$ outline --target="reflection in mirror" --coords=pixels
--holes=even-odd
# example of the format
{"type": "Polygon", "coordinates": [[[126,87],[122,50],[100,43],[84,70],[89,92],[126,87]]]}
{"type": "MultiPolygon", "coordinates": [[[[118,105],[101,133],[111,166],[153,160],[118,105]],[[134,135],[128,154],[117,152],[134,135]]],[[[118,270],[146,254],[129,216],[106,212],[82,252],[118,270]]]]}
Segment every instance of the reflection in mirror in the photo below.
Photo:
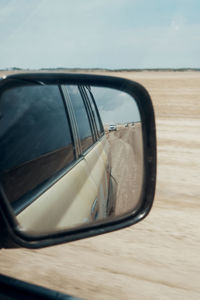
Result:
{"type": "Polygon", "coordinates": [[[129,95],[124,92],[112,89],[100,87],[69,85],[26,85],[16,86],[4,91],[0,96],[0,175],[1,185],[4,196],[8,201],[15,215],[20,228],[26,233],[37,234],[51,233],[61,230],[70,229],[109,220],[123,215],[134,210],[139,205],[143,182],[143,140],[140,114],[135,100],[129,95]]]}
{"type": "Polygon", "coordinates": [[[109,152],[111,164],[112,165],[111,174],[117,185],[116,196],[115,215],[118,216],[134,210],[139,203],[143,181],[143,141],[140,114],[135,100],[129,95],[127,93],[116,90],[103,88],[92,88],[99,111],[100,112],[109,147],[109,152]]]}

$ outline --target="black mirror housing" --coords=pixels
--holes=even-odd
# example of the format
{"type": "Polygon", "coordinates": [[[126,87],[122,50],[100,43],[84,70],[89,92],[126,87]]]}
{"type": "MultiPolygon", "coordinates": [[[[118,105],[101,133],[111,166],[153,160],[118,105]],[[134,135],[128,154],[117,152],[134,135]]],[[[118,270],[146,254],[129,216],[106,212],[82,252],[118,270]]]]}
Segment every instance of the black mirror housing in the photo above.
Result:
{"type": "MultiPolygon", "coordinates": [[[[9,192],[9,185],[6,190],[3,179],[0,181],[0,220],[2,224],[1,229],[0,245],[3,247],[17,247],[38,248],[68,242],[93,236],[109,232],[130,226],[140,221],[146,217],[150,211],[152,206],[155,192],[156,180],[156,133],[154,112],[151,99],[146,89],[139,83],[122,78],[108,76],[81,74],[41,73],[27,73],[7,76],[0,81],[0,110],[1,108],[1,96],[7,91],[14,88],[33,85],[38,87],[57,85],[64,96],[67,91],[62,88],[64,85],[78,86],[80,93],[85,97],[89,97],[85,94],[92,95],[92,91],[90,87],[94,90],[99,87],[115,90],[121,93],[125,93],[134,99],[140,115],[143,149],[142,184],[138,203],[126,212],[110,217],[112,208],[109,208],[109,212],[105,220],[96,217],[99,207],[96,203],[96,198],[93,202],[91,216],[94,220],[90,223],[85,223],[83,227],[78,225],[68,228],[63,227],[62,230],[36,233],[29,230],[24,230],[16,216],[13,212],[13,207],[10,202],[23,204],[21,200],[17,202],[15,200],[9,201],[9,195],[14,194],[9,192]]],[[[97,142],[102,139],[103,134],[108,140],[109,134],[115,136],[120,130],[135,130],[136,124],[134,121],[121,123],[118,118],[117,124],[111,124],[109,128],[105,130],[105,123],[103,125],[97,108],[96,115],[92,112],[92,108],[88,106],[88,99],[86,104],[87,112],[90,116],[89,123],[92,130],[93,141],[97,142]],[[99,126],[95,125],[96,119],[99,119],[99,126]]],[[[87,159],[88,147],[82,155],[84,145],[76,137],[80,130],[73,118],[68,114],[71,124],[71,130],[73,134],[73,142],[75,150],[75,160],[80,162],[83,157],[87,159]]],[[[19,195],[20,199],[26,199],[27,203],[33,203],[32,194],[28,192],[25,196],[19,195]]],[[[20,204],[16,209],[18,215],[24,211],[28,205],[21,208],[20,204]]],[[[74,110],[69,104],[64,108],[69,111],[74,110]]],[[[63,179],[63,173],[59,169],[59,180],[63,179]]],[[[45,184],[49,183],[48,178],[44,178],[45,184]]],[[[57,177],[52,185],[59,181],[57,177]]],[[[34,190],[35,187],[31,186],[30,191],[34,190]]],[[[23,163],[23,169],[19,170],[26,170],[23,163]]],[[[35,194],[39,193],[37,188],[35,194]]],[[[74,165],[67,170],[71,170],[74,165]]],[[[44,194],[44,190],[40,194],[44,194]]],[[[16,196],[10,196],[11,198],[16,196]]]]}

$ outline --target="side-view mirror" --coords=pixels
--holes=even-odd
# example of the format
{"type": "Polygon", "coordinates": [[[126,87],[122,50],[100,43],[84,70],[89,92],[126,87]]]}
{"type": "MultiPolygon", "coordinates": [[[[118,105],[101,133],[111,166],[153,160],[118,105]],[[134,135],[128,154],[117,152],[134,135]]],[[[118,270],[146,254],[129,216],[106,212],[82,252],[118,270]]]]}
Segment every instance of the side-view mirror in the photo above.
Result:
{"type": "Polygon", "coordinates": [[[142,220],[150,211],[154,197],[156,178],[156,137],[154,113],[152,103],[148,92],[138,83],[124,79],[115,77],[79,74],[41,73],[28,73],[8,76],[0,80],[0,214],[1,232],[0,245],[19,246],[37,248],[84,238],[108,232],[129,226],[142,220]]]}

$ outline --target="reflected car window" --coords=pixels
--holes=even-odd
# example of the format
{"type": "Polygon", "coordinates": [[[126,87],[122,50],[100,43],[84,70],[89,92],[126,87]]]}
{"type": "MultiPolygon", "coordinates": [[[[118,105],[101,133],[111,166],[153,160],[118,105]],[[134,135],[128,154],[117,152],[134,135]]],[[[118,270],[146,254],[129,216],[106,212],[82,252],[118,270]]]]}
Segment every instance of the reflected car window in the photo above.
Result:
{"type": "Polygon", "coordinates": [[[58,86],[24,86],[8,90],[1,96],[0,103],[0,111],[1,115],[0,126],[0,156],[3,158],[0,162],[0,174],[4,187],[8,186],[13,187],[7,190],[8,196],[11,201],[15,200],[61,170],[74,160],[74,155],[70,130],[62,98],[58,86]]]}
{"type": "Polygon", "coordinates": [[[94,114],[95,121],[97,126],[98,133],[99,137],[104,131],[102,124],[100,120],[100,118],[98,114],[96,106],[94,102],[94,98],[92,94],[88,89],[86,86],[85,90],[87,94],[89,100],[92,108],[92,110],[94,114]]]}
{"type": "Polygon", "coordinates": [[[67,86],[67,88],[69,95],[71,99],[72,105],[74,112],[77,124],[79,134],[81,143],[82,150],[83,152],[89,148],[93,143],[93,141],[91,129],[86,108],[85,106],[79,90],[77,86],[67,86]]]}

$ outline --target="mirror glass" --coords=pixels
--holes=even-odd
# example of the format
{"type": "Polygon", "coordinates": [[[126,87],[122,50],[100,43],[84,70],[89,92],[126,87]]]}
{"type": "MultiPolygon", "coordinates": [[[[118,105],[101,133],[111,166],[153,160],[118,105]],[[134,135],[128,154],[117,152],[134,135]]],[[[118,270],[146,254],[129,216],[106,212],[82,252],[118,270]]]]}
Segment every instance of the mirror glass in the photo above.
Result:
{"type": "Polygon", "coordinates": [[[4,90],[0,95],[0,182],[3,196],[9,203],[20,229],[27,233],[36,234],[46,234],[68,229],[73,229],[95,223],[105,222],[135,210],[140,203],[143,180],[143,145],[142,128],[140,114],[136,102],[130,95],[118,90],[103,87],[70,85],[57,84],[48,85],[32,84],[23,84],[4,90]]]}

